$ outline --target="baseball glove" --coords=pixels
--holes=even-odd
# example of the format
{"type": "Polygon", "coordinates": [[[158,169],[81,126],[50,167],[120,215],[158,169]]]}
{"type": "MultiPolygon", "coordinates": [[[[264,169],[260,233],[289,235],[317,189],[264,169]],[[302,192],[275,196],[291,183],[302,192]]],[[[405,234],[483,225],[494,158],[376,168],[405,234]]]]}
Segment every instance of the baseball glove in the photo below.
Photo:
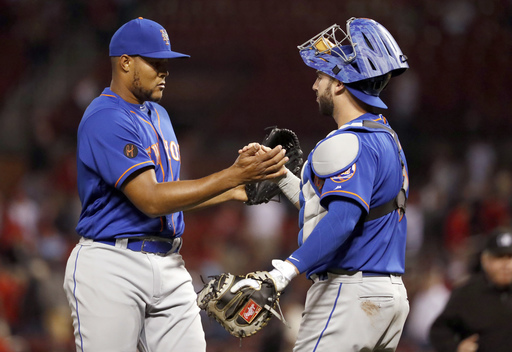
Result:
{"type": "Polygon", "coordinates": [[[244,275],[235,275],[228,273],[224,273],[213,277],[203,288],[198,294],[197,301],[199,307],[207,312],[208,316],[215,318],[231,335],[241,338],[250,336],[254,334],[264,327],[274,315],[286,323],[282,317],[274,310],[278,304],[280,293],[276,290],[274,282],[266,271],[257,271],[244,275]],[[237,283],[247,278],[255,279],[259,286],[258,288],[250,286],[244,286],[233,294],[230,289],[237,283]]]}
{"type": "MultiPolygon", "coordinates": [[[[289,159],[285,165],[295,176],[299,176],[303,163],[303,153],[301,149],[297,135],[292,131],[288,129],[283,129],[275,127],[268,127],[272,129],[265,137],[261,144],[270,148],[273,148],[280,145],[286,150],[286,155],[289,159]]],[[[245,189],[248,199],[246,202],[247,205],[255,205],[269,202],[274,197],[281,194],[282,192],[277,184],[270,180],[265,180],[259,182],[247,184],[245,189]]]]}

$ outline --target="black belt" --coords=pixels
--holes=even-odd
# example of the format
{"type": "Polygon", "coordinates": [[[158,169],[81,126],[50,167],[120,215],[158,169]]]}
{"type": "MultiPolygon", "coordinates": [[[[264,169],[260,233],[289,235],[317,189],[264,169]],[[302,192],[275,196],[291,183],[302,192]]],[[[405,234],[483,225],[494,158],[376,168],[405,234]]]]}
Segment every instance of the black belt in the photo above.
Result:
{"type": "MultiPolygon", "coordinates": [[[[169,239],[160,239],[148,238],[146,239],[138,237],[136,238],[128,238],[127,248],[133,251],[145,253],[160,254],[166,254],[174,249],[173,253],[178,252],[181,246],[181,238],[169,239]]],[[[116,245],[116,240],[96,240],[94,241],[114,246],[116,245]]]]}

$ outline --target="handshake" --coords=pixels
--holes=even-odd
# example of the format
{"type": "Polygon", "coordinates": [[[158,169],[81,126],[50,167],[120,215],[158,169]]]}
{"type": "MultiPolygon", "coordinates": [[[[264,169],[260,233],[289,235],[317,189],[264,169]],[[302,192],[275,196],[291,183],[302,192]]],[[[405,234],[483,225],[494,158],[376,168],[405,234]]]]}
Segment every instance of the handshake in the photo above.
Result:
{"type": "MultiPolygon", "coordinates": [[[[291,130],[274,127],[265,137],[261,144],[265,148],[273,149],[280,144],[286,151],[286,156],[289,160],[285,164],[286,168],[293,174],[298,177],[300,173],[303,163],[303,155],[297,135],[291,130]]],[[[272,180],[266,180],[255,183],[251,183],[244,185],[248,200],[246,202],[247,205],[255,205],[269,202],[274,197],[282,193],[280,188],[277,183],[272,180]]]]}

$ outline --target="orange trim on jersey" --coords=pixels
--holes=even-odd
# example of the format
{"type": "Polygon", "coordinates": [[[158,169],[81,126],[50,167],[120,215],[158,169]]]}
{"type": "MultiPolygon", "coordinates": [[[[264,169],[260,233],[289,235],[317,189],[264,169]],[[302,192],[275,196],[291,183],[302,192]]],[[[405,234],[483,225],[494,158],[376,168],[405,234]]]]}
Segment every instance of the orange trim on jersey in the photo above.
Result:
{"type": "MultiPolygon", "coordinates": [[[[158,120],[158,126],[163,138],[164,138],[163,133],[161,129],[160,121],[160,117],[158,112],[156,108],[153,110],[156,112],[158,120]]],[[[171,219],[173,231],[173,235],[177,234],[176,233],[176,228],[173,215],[171,215],[171,219]]],[[[169,159],[168,161],[171,174],[171,180],[173,180],[174,179],[172,165],[172,161],[169,159]]],[[[168,151],[164,151],[166,152],[166,158],[167,156],[168,151]]],[[[163,223],[162,225],[162,231],[163,229],[163,223]]],[[[168,147],[170,148],[170,143],[168,147]]],[[[164,143],[166,142],[164,139],[164,143]]]]}
{"type": "Polygon", "coordinates": [[[387,123],[387,121],[385,117],[383,116],[381,117],[377,118],[379,119],[375,119],[372,121],[376,122],[381,120],[386,123],[387,123]]]}
{"type": "Polygon", "coordinates": [[[104,94],[100,94],[100,96],[104,96],[117,98],[117,96],[113,95],[104,94]]]}
{"type": "Polygon", "coordinates": [[[126,173],[135,167],[139,166],[140,165],[148,163],[152,163],[152,161],[144,161],[146,162],[139,163],[134,165],[125,171],[116,182],[115,185],[116,188],[117,186],[117,185],[122,178],[123,178],[126,173]]]}
{"type": "MultiPolygon", "coordinates": [[[[146,123],[150,125],[154,132],[156,136],[157,140],[157,145],[159,149],[159,137],[157,132],[151,122],[150,122],[146,120],[140,116],[135,112],[130,110],[130,112],[134,113],[137,117],[146,123]]],[[[158,163],[160,166],[162,171],[163,177],[162,182],[165,182],[165,171],[162,165],[161,160],[161,154],[159,151],[160,156],[160,160],[158,163]]]]}
{"type": "Polygon", "coordinates": [[[369,206],[360,196],[354,193],[346,191],[340,190],[337,190],[333,191],[329,191],[322,194],[322,197],[327,194],[332,193],[346,193],[355,196],[361,200],[366,206],[368,209],[368,211],[370,207],[369,206]]]}

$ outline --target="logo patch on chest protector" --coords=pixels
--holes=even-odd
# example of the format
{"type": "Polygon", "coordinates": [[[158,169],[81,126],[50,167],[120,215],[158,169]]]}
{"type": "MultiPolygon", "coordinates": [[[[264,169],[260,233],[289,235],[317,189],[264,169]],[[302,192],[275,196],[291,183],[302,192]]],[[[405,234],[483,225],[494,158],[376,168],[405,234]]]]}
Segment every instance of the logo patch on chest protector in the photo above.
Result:
{"type": "Polygon", "coordinates": [[[260,306],[255,302],[251,299],[240,312],[239,314],[246,322],[250,324],[261,310],[262,310],[262,307],[260,306]]]}
{"type": "Polygon", "coordinates": [[[135,145],[130,143],[130,144],[125,145],[124,150],[124,155],[129,158],[135,158],[138,154],[138,149],[135,145]]]}
{"type": "Polygon", "coordinates": [[[345,182],[352,178],[356,171],[356,166],[355,162],[352,166],[345,171],[331,178],[334,182],[340,183],[345,182]]]}

